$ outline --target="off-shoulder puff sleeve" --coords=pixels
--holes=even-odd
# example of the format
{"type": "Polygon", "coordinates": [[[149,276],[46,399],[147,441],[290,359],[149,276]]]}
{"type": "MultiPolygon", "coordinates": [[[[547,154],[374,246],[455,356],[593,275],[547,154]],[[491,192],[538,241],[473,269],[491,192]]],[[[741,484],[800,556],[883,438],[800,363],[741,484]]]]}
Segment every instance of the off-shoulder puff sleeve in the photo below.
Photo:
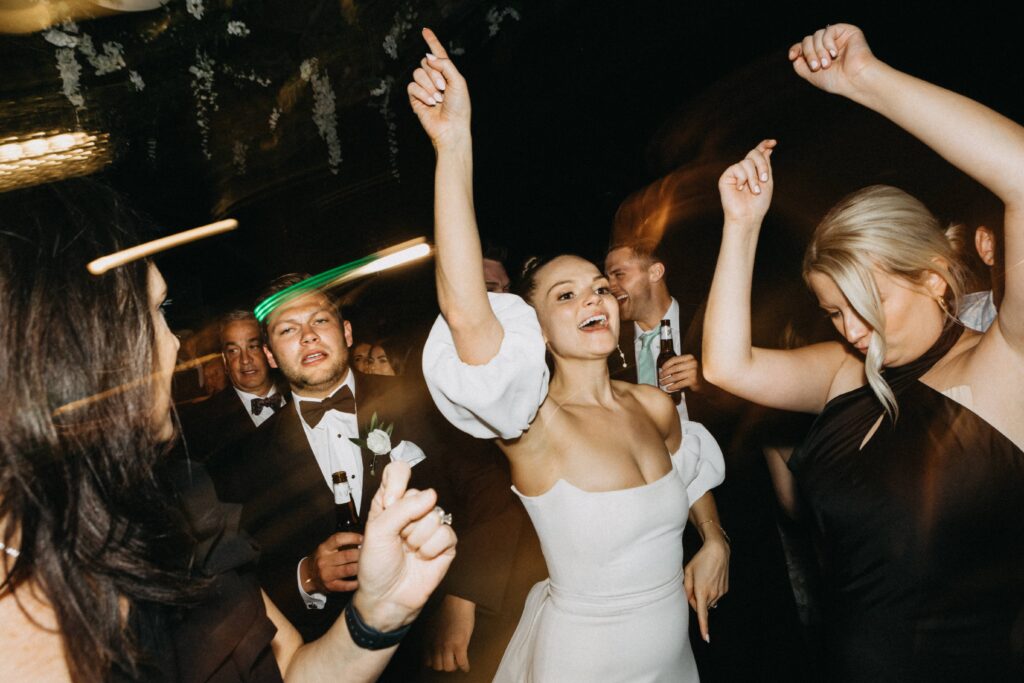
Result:
{"type": "Polygon", "coordinates": [[[535,311],[517,295],[489,293],[489,299],[493,310],[504,330],[504,336],[498,353],[484,365],[470,365],[459,359],[450,329],[444,319],[439,316],[430,333],[423,352],[423,370],[428,388],[439,410],[454,426],[475,437],[514,439],[528,429],[547,393],[549,374],[545,359],[545,346],[535,311]]]}
{"type": "Polygon", "coordinates": [[[682,439],[680,446],[671,456],[676,470],[686,486],[688,499],[691,506],[708,491],[723,482],[725,477],[725,464],[723,454],[716,440],[704,426],[696,422],[681,419],[682,439]]]}

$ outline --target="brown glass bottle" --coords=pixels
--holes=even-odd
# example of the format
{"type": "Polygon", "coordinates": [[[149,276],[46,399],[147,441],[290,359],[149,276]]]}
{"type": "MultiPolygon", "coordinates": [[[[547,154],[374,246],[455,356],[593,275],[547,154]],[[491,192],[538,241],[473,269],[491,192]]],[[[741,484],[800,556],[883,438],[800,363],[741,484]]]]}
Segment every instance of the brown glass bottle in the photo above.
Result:
{"type": "MultiPolygon", "coordinates": [[[[671,321],[666,319],[661,321],[660,336],[660,352],[656,362],[657,369],[659,373],[663,365],[669,360],[675,356],[672,333],[671,321]]],[[[675,404],[679,404],[682,399],[682,392],[679,390],[669,394],[675,404]]]]}
{"type": "MultiPolygon", "coordinates": [[[[336,520],[335,532],[346,532],[361,533],[359,518],[355,504],[351,494],[351,490],[346,472],[340,471],[332,473],[332,481],[334,497],[336,520]]],[[[343,546],[343,549],[356,546],[343,546]]]]}

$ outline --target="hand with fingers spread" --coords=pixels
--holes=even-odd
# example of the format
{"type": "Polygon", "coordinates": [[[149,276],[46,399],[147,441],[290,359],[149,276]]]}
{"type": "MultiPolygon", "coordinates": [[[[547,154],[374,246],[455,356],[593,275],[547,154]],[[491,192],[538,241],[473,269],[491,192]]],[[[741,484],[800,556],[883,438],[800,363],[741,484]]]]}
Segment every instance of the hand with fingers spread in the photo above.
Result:
{"type": "Polygon", "coordinates": [[[407,463],[393,462],[385,468],[381,485],[372,501],[361,551],[359,589],[353,597],[353,602],[368,624],[381,631],[391,631],[411,622],[444,576],[455,555],[456,536],[435,507],[437,497],[433,490],[406,490],[411,471],[407,463]]]}
{"type": "Polygon", "coordinates": [[[364,539],[361,534],[348,532],[339,532],[332,535],[319,545],[316,551],[304,560],[300,568],[304,588],[308,593],[345,592],[356,590],[359,582],[355,579],[359,571],[360,545],[364,539]]]}
{"type": "Polygon", "coordinates": [[[431,30],[426,28],[421,32],[429,50],[413,74],[413,79],[407,87],[410,103],[413,110],[435,147],[446,145],[468,137],[470,128],[471,106],[466,82],[452,62],[440,41],[431,30]]]}
{"type": "Polygon", "coordinates": [[[857,77],[869,66],[877,61],[871,51],[861,30],[849,24],[836,24],[817,31],[789,48],[788,56],[797,74],[815,86],[830,93],[850,96],[854,91],[857,77]]]}
{"type": "Polygon", "coordinates": [[[766,139],[748,153],[744,159],[726,169],[720,178],[718,183],[726,224],[737,224],[755,227],[759,226],[770,206],[774,185],[774,179],[770,159],[772,153],[777,143],[772,139],[766,139]]]}

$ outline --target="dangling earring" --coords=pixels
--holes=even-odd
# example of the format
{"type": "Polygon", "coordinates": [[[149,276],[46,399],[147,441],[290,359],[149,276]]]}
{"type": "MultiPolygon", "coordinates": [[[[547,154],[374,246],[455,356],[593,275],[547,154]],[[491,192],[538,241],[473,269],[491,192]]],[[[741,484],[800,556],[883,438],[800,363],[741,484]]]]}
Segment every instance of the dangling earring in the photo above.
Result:
{"type": "Polygon", "coordinates": [[[622,349],[621,350],[621,345],[617,345],[617,350],[622,362],[622,368],[624,369],[628,367],[625,355],[622,349]]]}
{"type": "Polygon", "coordinates": [[[940,296],[936,299],[940,308],[943,312],[946,317],[952,317],[951,315],[944,297],[940,296]]]}

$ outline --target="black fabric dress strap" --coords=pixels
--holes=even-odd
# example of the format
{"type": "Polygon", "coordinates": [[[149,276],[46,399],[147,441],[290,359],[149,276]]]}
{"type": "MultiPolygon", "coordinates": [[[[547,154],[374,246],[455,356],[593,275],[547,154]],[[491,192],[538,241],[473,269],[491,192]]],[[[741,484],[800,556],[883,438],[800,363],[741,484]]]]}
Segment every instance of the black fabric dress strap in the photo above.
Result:
{"type": "MultiPolygon", "coordinates": [[[[821,448],[846,451],[858,450],[865,436],[880,416],[885,414],[879,429],[892,429],[894,425],[891,417],[885,413],[870,385],[866,385],[835,397],[829,401],[812,425],[803,443],[794,453],[789,462],[789,468],[796,472],[803,463],[821,448]]],[[[883,368],[882,376],[892,390],[898,405],[900,397],[911,387],[949,351],[962,335],[964,328],[958,324],[952,323],[947,325],[938,339],[922,356],[903,366],[883,368]]]]}

